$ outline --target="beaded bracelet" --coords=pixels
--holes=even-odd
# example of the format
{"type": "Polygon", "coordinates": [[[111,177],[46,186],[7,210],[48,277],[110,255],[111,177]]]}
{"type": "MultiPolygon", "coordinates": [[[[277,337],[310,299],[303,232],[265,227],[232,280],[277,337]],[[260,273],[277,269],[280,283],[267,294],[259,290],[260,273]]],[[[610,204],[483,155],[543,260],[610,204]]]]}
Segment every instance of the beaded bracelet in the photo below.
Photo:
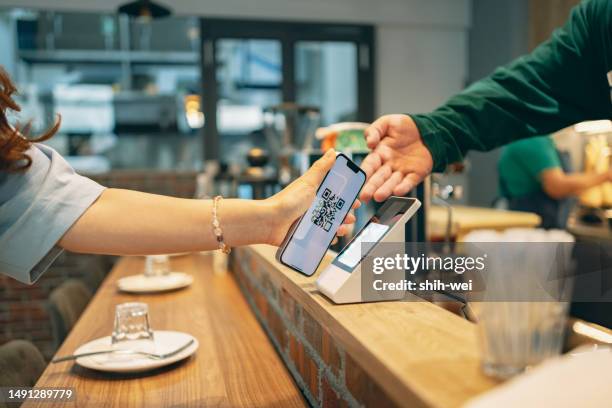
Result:
{"type": "Polygon", "coordinates": [[[218,217],[218,203],[223,197],[219,195],[219,196],[214,197],[213,201],[212,214],[212,222],[213,232],[215,236],[218,243],[218,247],[223,253],[228,254],[231,252],[231,248],[224,242],[223,232],[221,228],[220,221],[218,217]]]}

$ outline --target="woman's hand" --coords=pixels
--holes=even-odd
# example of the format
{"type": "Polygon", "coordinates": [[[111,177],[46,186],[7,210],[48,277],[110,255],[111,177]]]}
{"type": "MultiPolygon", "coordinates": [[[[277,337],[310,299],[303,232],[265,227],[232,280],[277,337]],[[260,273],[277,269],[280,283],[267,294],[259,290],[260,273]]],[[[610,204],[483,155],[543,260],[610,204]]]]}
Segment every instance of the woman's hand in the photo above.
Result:
{"type": "MultiPolygon", "coordinates": [[[[277,246],[281,244],[292,224],[307,211],[314,199],[318,188],[327,173],[335,163],[336,155],[334,149],[329,149],[323,157],[316,161],[310,169],[303,175],[274,196],[266,200],[270,203],[273,210],[272,219],[272,228],[271,228],[268,243],[277,246]]],[[[355,223],[355,216],[350,212],[346,217],[343,224],[338,228],[337,235],[340,236],[345,235],[348,230],[348,224],[355,223]]],[[[358,208],[360,204],[357,199],[351,208],[358,208]]]]}

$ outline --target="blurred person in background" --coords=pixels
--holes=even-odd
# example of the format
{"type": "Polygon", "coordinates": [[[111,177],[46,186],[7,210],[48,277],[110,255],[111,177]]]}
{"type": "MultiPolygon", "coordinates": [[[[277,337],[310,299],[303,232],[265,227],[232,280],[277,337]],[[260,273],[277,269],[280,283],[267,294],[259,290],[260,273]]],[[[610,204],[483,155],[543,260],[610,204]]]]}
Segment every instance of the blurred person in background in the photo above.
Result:
{"type": "Polygon", "coordinates": [[[502,197],[508,199],[508,209],[513,210],[537,213],[542,219],[541,228],[565,228],[568,216],[577,195],[590,188],[612,180],[612,172],[597,173],[572,173],[571,165],[568,154],[557,149],[551,136],[538,136],[510,143],[503,149],[498,163],[499,179],[499,189],[502,197]]]}
{"type": "MultiPolygon", "coordinates": [[[[59,130],[59,119],[53,127],[36,139],[27,139],[29,125],[20,129],[12,126],[7,119],[7,112],[21,110],[12,97],[16,89],[5,71],[0,66],[0,272],[26,283],[34,283],[63,250],[84,253],[119,255],[142,255],[197,251],[218,249],[220,245],[213,230],[213,200],[181,199],[126,190],[108,189],[85,177],[78,175],[56,151],[40,143],[50,138],[59,130]]],[[[261,243],[279,245],[294,221],[304,214],[315,197],[318,186],[335,162],[335,153],[331,149],[302,176],[271,198],[257,201],[253,200],[225,199],[218,203],[218,214],[224,242],[229,247],[261,243]]],[[[356,220],[350,213],[344,221],[348,225],[356,220]]],[[[337,235],[346,233],[346,225],[341,225],[337,235]]]]}

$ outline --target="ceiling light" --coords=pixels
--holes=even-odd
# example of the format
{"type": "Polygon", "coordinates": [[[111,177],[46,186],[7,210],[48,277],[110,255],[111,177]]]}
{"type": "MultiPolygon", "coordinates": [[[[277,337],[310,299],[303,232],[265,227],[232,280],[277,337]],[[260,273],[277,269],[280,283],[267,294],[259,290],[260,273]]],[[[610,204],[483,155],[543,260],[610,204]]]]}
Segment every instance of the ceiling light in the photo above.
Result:
{"type": "Polygon", "coordinates": [[[132,17],[143,20],[148,20],[166,17],[171,14],[171,10],[166,7],[148,0],[137,0],[130,2],[123,5],[118,8],[118,13],[126,14],[132,17]]]}

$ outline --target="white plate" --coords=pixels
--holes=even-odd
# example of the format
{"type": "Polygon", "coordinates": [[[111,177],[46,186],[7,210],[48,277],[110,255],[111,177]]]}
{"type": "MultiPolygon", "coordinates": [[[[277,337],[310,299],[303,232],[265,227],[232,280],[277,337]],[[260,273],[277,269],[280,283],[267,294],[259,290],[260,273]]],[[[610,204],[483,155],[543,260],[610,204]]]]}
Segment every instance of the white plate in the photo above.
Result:
{"type": "Polygon", "coordinates": [[[176,253],[170,253],[165,255],[168,255],[170,257],[177,257],[189,255],[193,253],[194,252],[178,252],[176,253]]]}
{"type": "Polygon", "coordinates": [[[141,293],[147,293],[167,291],[186,287],[192,284],[193,280],[192,276],[181,272],[172,272],[167,275],[160,276],[148,277],[142,274],[129,276],[118,280],[117,283],[119,289],[124,292],[141,293]]]}
{"type": "MultiPolygon", "coordinates": [[[[158,254],[159,255],[165,255],[169,257],[177,257],[189,255],[198,252],[174,252],[176,253],[172,253],[158,254]]],[[[142,255],[142,257],[146,258],[148,256],[146,255],[142,255]]]]}
{"type": "MultiPolygon", "coordinates": [[[[149,352],[160,354],[168,353],[181,347],[193,339],[194,343],[190,347],[171,357],[161,360],[150,359],[144,356],[123,354],[108,354],[77,358],[76,363],[87,368],[100,371],[120,373],[133,373],[151,370],[171,364],[191,356],[198,349],[199,343],[193,336],[185,333],[173,331],[154,331],[154,342],[143,340],[138,340],[119,343],[119,348],[149,352]]],[[[111,337],[108,336],[94,340],[79,347],[74,354],[111,349],[111,337]]]]}

